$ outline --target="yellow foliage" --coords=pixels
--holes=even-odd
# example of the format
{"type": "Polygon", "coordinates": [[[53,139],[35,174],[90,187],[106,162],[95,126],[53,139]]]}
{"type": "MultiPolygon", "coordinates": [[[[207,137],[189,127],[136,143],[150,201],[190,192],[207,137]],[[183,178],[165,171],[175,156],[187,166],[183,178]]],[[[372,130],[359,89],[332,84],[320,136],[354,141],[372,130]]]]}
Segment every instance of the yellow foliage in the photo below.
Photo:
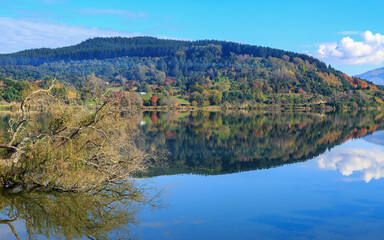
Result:
{"type": "Polygon", "coordinates": [[[333,85],[340,85],[338,86],[342,85],[342,84],[338,78],[338,77],[331,73],[327,74],[329,73],[317,72],[317,75],[320,77],[326,82],[333,85]]]}
{"type": "Polygon", "coordinates": [[[384,114],[384,113],[382,113],[380,114],[375,117],[375,121],[377,121],[383,118],[384,114]]]}
{"type": "Polygon", "coordinates": [[[324,134],[322,138],[317,141],[317,144],[323,144],[332,143],[336,141],[340,136],[342,132],[343,131],[337,131],[333,132],[324,134]]]}
{"type": "Polygon", "coordinates": [[[374,97],[375,101],[379,103],[379,104],[383,104],[384,103],[383,100],[377,97],[374,97]]]}
{"type": "Polygon", "coordinates": [[[69,90],[68,95],[68,99],[71,99],[76,97],[76,92],[71,92],[73,91],[69,90]]]}

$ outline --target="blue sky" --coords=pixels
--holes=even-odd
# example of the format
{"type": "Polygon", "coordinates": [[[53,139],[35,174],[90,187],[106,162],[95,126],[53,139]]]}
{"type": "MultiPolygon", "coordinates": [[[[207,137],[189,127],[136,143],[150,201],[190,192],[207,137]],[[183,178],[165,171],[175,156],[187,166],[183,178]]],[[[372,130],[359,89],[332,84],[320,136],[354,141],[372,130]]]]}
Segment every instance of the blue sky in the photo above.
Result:
{"type": "Polygon", "coordinates": [[[272,47],[291,51],[308,53],[351,75],[358,74],[384,65],[384,34],[384,13],[384,1],[374,0],[357,1],[353,0],[324,0],[320,1],[298,0],[259,0],[249,1],[245,0],[229,1],[225,0],[217,1],[200,0],[190,1],[171,1],[85,0],[0,0],[0,53],[12,52],[24,49],[43,47],[58,47],[77,43],[90,37],[101,36],[128,36],[147,35],[190,40],[201,39],[218,39],[272,47]]]}

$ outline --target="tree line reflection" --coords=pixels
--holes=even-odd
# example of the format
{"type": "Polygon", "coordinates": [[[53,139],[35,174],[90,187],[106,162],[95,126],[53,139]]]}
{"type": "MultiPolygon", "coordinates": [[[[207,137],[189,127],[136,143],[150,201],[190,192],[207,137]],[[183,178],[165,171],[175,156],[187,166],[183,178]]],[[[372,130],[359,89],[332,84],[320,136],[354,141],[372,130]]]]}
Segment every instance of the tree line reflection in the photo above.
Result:
{"type": "Polygon", "coordinates": [[[223,174],[250,170],[270,168],[286,164],[304,161],[311,159],[340,144],[350,139],[362,137],[384,127],[384,113],[377,111],[367,111],[326,113],[316,112],[296,112],[292,111],[278,112],[200,112],[144,112],[141,127],[143,141],[140,147],[145,147],[156,145],[169,151],[168,162],[167,166],[152,168],[145,176],[150,176],[185,173],[204,174],[223,174]]]}

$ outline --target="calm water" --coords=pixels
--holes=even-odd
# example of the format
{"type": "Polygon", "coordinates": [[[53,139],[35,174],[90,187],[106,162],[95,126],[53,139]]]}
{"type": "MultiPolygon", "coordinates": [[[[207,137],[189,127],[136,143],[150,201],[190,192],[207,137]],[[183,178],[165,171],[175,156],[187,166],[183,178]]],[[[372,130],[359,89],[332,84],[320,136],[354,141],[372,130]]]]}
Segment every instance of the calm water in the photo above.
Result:
{"type": "MultiPolygon", "coordinates": [[[[246,112],[228,113],[197,112],[187,113],[163,113],[149,112],[143,114],[140,124],[142,136],[138,144],[143,148],[157,147],[168,150],[168,160],[137,179],[139,183],[145,182],[156,191],[163,190],[161,197],[163,203],[159,209],[127,200],[115,205],[115,209],[108,214],[100,214],[100,208],[109,201],[103,198],[89,199],[79,196],[56,194],[41,194],[27,195],[3,194],[0,199],[3,219],[7,219],[10,211],[18,213],[19,219],[11,223],[21,239],[28,239],[29,234],[34,239],[56,238],[63,239],[95,237],[101,239],[122,237],[121,232],[126,232],[129,238],[146,239],[382,239],[384,232],[384,190],[383,186],[384,164],[384,114],[380,112],[362,112],[329,114],[297,112],[269,113],[250,113],[246,112]]],[[[0,224],[0,239],[17,239],[8,224],[0,224]]]]}

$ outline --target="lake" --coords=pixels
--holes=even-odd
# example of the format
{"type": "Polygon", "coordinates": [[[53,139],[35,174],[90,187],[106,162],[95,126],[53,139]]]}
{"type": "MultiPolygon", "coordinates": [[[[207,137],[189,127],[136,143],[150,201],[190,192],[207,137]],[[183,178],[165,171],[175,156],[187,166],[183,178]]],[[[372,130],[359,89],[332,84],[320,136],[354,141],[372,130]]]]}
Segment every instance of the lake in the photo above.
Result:
{"type": "Polygon", "coordinates": [[[111,205],[106,196],[85,197],[71,194],[49,193],[17,194],[3,193],[0,200],[1,218],[20,217],[11,222],[0,222],[0,239],[28,239],[28,235],[35,239],[114,239],[121,238],[152,239],[381,239],[384,232],[384,190],[383,186],[384,166],[384,113],[377,111],[365,111],[328,113],[318,112],[254,112],[238,111],[234,112],[143,112],[138,122],[141,137],[136,141],[139,147],[148,151],[152,149],[166,150],[167,159],[157,163],[145,173],[136,176],[136,184],[144,184],[148,192],[154,193],[161,192],[159,203],[155,207],[129,199],[111,205]]]}

